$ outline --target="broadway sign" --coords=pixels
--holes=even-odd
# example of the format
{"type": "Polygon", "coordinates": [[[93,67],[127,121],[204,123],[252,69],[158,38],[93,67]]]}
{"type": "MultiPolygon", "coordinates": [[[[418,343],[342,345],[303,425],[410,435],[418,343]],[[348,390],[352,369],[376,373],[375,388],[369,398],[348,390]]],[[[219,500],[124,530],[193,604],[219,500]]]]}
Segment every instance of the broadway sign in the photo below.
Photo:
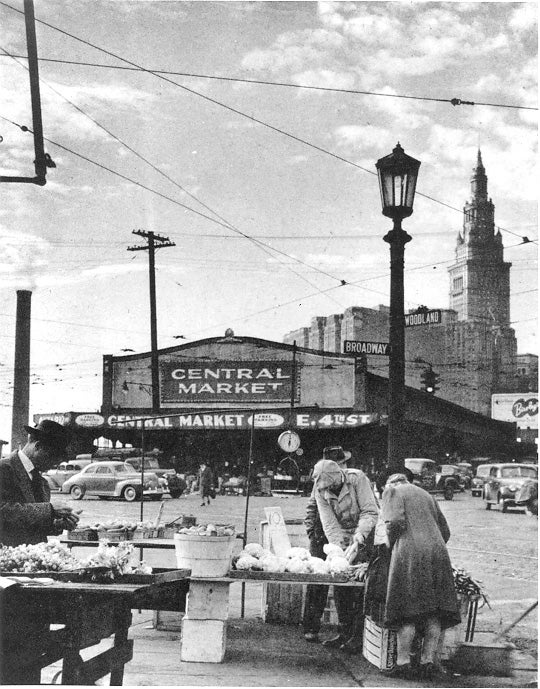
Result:
{"type": "Polygon", "coordinates": [[[199,361],[163,361],[160,366],[161,376],[161,403],[188,403],[221,401],[258,402],[281,402],[290,400],[292,379],[292,362],[288,361],[221,361],[215,364],[209,364],[199,361]]]}
{"type": "Polygon", "coordinates": [[[361,354],[383,355],[388,356],[390,352],[390,347],[389,343],[380,342],[362,341],[344,340],[344,353],[361,354]]]}

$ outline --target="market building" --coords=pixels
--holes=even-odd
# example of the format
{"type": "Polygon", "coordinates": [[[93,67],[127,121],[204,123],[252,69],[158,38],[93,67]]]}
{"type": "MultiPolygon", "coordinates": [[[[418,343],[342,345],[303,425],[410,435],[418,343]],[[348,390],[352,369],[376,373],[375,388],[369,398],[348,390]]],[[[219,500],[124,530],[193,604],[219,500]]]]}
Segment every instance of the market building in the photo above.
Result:
{"type": "MultiPolygon", "coordinates": [[[[103,400],[100,412],[73,412],[35,415],[34,421],[51,418],[74,429],[79,452],[89,452],[101,437],[116,444],[162,450],[164,459],[181,471],[192,471],[204,460],[220,473],[246,474],[250,451],[255,470],[281,471],[284,475],[306,475],[321,456],[324,446],[338,444],[351,451],[353,465],[376,470],[386,461],[387,379],[366,371],[363,358],[234,334],[231,329],[225,335],[159,350],[160,411],[152,411],[151,352],[103,357],[103,400]],[[300,447],[278,445],[281,433],[291,430],[299,436],[300,447]]],[[[444,459],[448,456],[470,457],[492,450],[512,452],[515,425],[490,419],[418,390],[407,388],[406,420],[407,426],[406,455],[444,459]]]]}

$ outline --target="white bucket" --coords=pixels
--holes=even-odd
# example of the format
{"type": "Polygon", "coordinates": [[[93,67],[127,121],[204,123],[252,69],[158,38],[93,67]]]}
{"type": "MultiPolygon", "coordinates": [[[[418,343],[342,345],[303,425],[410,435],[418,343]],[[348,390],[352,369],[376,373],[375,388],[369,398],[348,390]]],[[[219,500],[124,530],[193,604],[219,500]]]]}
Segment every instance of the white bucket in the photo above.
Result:
{"type": "Polygon", "coordinates": [[[177,565],[181,569],[191,569],[192,577],[208,578],[225,576],[230,569],[235,540],[235,536],[209,536],[190,534],[176,533],[174,537],[177,565]]]}

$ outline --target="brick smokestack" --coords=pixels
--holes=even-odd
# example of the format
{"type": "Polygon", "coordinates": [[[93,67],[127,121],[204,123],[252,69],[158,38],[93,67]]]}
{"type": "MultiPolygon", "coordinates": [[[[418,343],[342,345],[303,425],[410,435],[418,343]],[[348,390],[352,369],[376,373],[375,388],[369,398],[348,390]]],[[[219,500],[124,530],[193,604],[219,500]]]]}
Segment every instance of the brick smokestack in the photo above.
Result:
{"type": "Polygon", "coordinates": [[[31,300],[32,292],[28,290],[17,290],[16,330],[15,337],[14,386],[12,416],[12,429],[11,450],[13,451],[26,444],[27,434],[23,427],[29,424],[30,372],[30,354],[31,300]]]}

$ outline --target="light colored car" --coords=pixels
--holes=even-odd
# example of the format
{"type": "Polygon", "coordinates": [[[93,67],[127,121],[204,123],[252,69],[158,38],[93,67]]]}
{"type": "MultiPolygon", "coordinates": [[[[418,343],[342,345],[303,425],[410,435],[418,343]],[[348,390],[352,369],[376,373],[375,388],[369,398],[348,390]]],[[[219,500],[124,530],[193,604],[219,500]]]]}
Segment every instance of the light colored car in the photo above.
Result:
{"type": "Polygon", "coordinates": [[[473,478],[471,482],[471,495],[474,497],[482,497],[484,484],[489,475],[490,467],[491,469],[492,464],[479,464],[476,469],[476,474],[473,478]]]}
{"type": "Polygon", "coordinates": [[[488,511],[492,505],[496,505],[500,506],[502,512],[506,512],[508,507],[516,507],[516,499],[524,483],[528,480],[538,478],[538,467],[530,464],[505,463],[491,465],[490,470],[483,489],[483,498],[485,502],[485,506],[488,511]]]}
{"type": "Polygon", "coordinates": [[[58,466],[43,473],[43,477],[47,480],[51,491],[61,491],[63,483],[68,479],[78,473],[86,466],[91,463],[90,459],[81,459],[68,462],[61,462],[58,466]]]}
{"type": "Polygon", "coordinates": [[[94,495],[100,498],[121,498],[129,502],[140,499],[141,494],[155,500],[159,500],[168,492],[165,479],[159,478],[153,473],[144,473],[144,485],[141,474],[124,462],[112,461],[101,461],[92,463],[63,483],[61,492],[70,494],[72,498],[77,500],[81,499],[86,495],[94,495]]]}

